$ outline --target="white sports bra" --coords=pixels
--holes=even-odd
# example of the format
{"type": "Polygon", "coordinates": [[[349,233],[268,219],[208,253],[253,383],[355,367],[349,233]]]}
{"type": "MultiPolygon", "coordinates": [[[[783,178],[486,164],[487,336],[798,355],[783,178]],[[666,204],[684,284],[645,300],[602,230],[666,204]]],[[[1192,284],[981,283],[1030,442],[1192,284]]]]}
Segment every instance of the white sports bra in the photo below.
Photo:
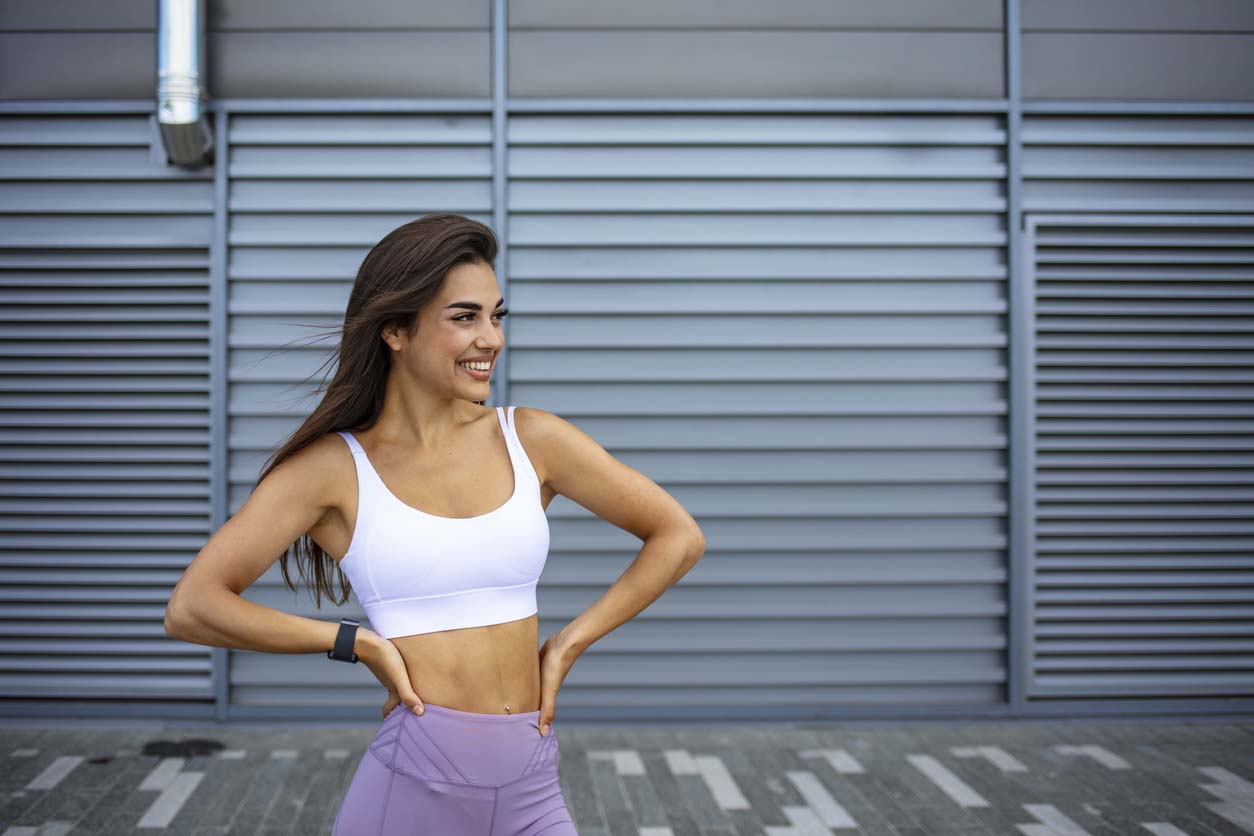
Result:
{"type": "Polygon", "coordinates": [[[383,483],[357,439],[348,431],[338,431],[353,452],[358,488],[358,511],[350,547],[339,563],[375,631],[386,638],[500,623],[524,618],[537,612],[536,586],[547,559],[550,531],[541,500],[540,481],[513,427],[513,406],[508,407],[508,421],[502,407],[496,407],[513,469],[514,489],[510,498],[495,510],[474,517],[452,518],[429,514],[405,504],[383,483]]]}

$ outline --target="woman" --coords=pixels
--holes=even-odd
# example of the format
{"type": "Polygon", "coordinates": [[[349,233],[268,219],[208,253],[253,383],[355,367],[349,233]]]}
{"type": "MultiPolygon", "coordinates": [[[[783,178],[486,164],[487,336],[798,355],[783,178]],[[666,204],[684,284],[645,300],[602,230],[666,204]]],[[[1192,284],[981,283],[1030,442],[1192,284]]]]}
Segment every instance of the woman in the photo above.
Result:
{"type": "Polygon", "coordinates": [[[315,410],[269,460],[248,500],[203,547],[170,595],[165,630],[176,638],[201,644],[276,653],[318,653],[365,664],[386,689],[382,723],[358,766],[334,825],[335,836],[414,834],[445,836],[565,836],[576,833],[558,783],[557,740],[552,731],[558,690],[577,657],[591,644],[640,612],[691,569],[704,551],[704,535],[684,508],[650,479],[616,460],[576,426],[540,408],[486,408],[490,374],[503,347],[504,302],[493,271],[498,242],[489,227],[458,214],[433,214],[405,224],[385,236],[364,259],[348,299],[334,377],[315,410]],[[645,541],[635,561],[594,604],[539,645],[535,587],[550,545],[545,508],[559,493],[645,541]],[[304,579],[308,567],[319,608],[323,593],[342,605],[354,589],[374,629],[295,616],[248,601],[240,596],[278,557],[288,586],[288,550],[292,548],[304,579]]]}

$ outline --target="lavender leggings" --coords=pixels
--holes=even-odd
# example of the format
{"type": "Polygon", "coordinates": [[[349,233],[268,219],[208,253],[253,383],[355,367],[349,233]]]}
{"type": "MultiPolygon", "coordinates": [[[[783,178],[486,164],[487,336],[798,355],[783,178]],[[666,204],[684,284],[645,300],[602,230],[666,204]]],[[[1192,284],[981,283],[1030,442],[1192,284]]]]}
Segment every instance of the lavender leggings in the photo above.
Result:
{"type": "Polygon", "coordinates": [[[553,836],[578,836],[558,781],[558,743],[553,726],[545,737],[539,734],[539,710],[514,714],[469,713],[425,702],[425,713],[420,717],[401,704],[389,712],[361,759],[333,826],[332,836],[553,836]]]}

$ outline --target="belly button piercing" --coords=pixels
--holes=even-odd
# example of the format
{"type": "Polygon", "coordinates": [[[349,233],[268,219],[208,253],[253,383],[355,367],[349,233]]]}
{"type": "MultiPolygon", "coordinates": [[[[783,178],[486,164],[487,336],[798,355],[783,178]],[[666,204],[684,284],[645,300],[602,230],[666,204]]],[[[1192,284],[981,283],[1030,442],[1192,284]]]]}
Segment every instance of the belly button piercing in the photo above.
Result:
{"type": "Polygon", "coordinates": [[[505,707],[507,715],[508,714],[510,713],[510,708],[507,704],[505,707]]]}

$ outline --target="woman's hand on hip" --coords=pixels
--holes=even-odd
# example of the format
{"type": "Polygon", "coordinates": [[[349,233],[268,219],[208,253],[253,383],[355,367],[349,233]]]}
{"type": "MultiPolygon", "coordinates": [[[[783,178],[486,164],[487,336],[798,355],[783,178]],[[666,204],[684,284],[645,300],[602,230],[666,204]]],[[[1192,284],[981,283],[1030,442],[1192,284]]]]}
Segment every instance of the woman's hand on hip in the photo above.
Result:
{"type": "Polygon", "coordinates": [[[541,699],[540,703],[539,732],[543,736],[548,734],[555,714],[557,693],[569,671],[580,654],[572,644],[564,640],[560,632],[548,637],[539,650],[540,680],[541,699]]]}
{"type": "Polygon", "coordinates": [[[372,631],[368,631],[367,640],[363,648],[364,652],[358,654],[359,660],[367,666],[387,691],[388,697],[383,707],[384,719],[398,705],[403,703],[416,714],[421,715],[426,708],[412,686],[404,659],[399,650],[390,640],[385,639],[372,631]]]}

